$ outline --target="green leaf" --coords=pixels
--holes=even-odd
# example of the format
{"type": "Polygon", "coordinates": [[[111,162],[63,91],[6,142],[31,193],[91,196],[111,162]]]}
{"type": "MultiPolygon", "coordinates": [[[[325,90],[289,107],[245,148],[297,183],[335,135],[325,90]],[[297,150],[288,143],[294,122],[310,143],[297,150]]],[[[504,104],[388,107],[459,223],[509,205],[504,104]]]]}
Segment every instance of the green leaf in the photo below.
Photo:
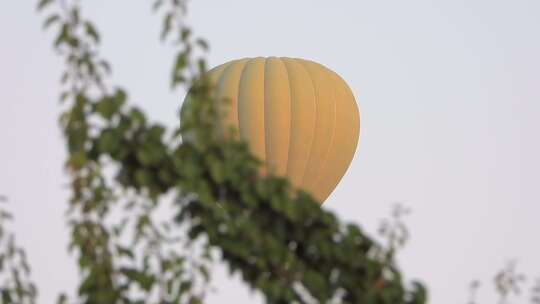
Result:
{"type": "Polygon", "coordinates": [[[190,28],[185,27],[181,29],[180,35],[181,41],[186,42],[189,38],[190,37],[192,32],[190,28]]]}
{"type": "Polygon", "coordinates": [[[85,152],[81,151],[71,154],[71,155],[68,161],[68,165],[76,170],[81,168],[85,165],[87,160],[87,156],[85,152]]]}
{"type": "Polygon", "coordinates": [[[144,187],[144,186],[148,187],[152,185],[154,183],[154,179],[152,174],[148,171],[143,169],[140,169],[135,172],[135,178],[137,182],[138,185],[144,187]]]}
{"type": "Polygon", "coordinates": [[[132,119],[134,123],[138,124],[143,125],[146,123],[146,119],[144,114],[143,113],[143,112],[136,108],[132,108],[129,114],[130,118],[132,119]]]}
{"type": "Polygon", "coordinates": [[[188,63],[188,52],[186,51],[178,52],[175,62],[172,74],[171,87],[174,88],[180,83],[182,83],[186,81],[185,77],[182,75],[185,68],[187,67],[188,63]]]}
{"type": "Polygon", "coordinates": [[[111,99],[106,97],[97,103],[95,108],[97,113],[101,115],[104,118],[108,120],[112,118],[116,111],[116,107],[112,100],[111,99]]]}
{"type": "Polygon", "coordinates": [[[225,178],[225,170],[223,162],[212,155],[209,155],[206,159],[207,163],[209,167],[211,176],[215,180],[217,184],[221,184],[224,182],[225,178]]]}
{"type": "Polygon", "coordinates": [[[69,25],[65,23],[64,23],[61,28],[61,29],[55,40],[54,45],[56,47],[58,47],[67,41],[69,37],[69,25]]]}
{"type": "Polygon", "coordinates": [[[132,250],[126,247],[125,247],[118,245],[116,246],[119,256],[123,256],[128,257],[132,259],[134,258],[134,255],[132,250]]]}
{"type": "Polygon", "coordinates": [[[100,38],[99,34],[94,26],[94,25],[89,22],[85,22],[84,25],[86,33],[97,43],[99,43],[100,39],[100,38]]]}
{"type": "Polygon", "coordinates": [[[169,14],[166,14],[163,21],[163,25],[161,35],[161,40],[165,40],[170,32],[172,28],[172,23],[174,15],[171,13],[167,13],[169,14]]]}
{"type": "Polygon", "coordinates": [[[102,67],[104,70],[106,74],[110,74],[112,70],[111,71],[111,67],[110,65],[107,61],[103,60],[102,60],[100,61],[99,61],[98,65],[102,67]]]}
{"type": "Polygon", "coordinates": [[[321,274],[318,273],[313,271],[305,271],[303,281],[308,289],[313,293],[315,293],[319,295],[319,297],[323,297],[326,284],[326,283],[324,279],[321,274]]]}
{"type": "Polygon", "coordinates": [[[72,6],[71,12],[72,22],[75,24],[73,25],[78,25],[80,21],[80,15],[79,8],[76,6],[72,6]]]}
{"type": "Polygon", "coordinates": [[[131,268],[121,268],[120,271],[130,280],[138,284],[142,289],[146,291],[150,291],[156,280],[155,277],[150,274],[131,268]]]}
{"type": "Polygon", "coordinates": [[[209,45],[206,40],[202,39],[198,38],[200,39],[198,39],[194,42],[205,51],[208,51],[209,49],[209,45]]]}
{"type": "Polygon", "coordinates": [[[174,87],[178,84],[184,83],[188,80],[182,75],[174,75],[172,79],[172,87],[174,87]]]}
{"type": "Polygon", "coordinates": [[[190,281],[183,281],[180,283],[179,292],[180,294],[184,294],[186,292],[191,289],[192,285],[192,282],[190,281]]]}
{"type": "Polygon", "coordinates": [[[428,299],[428,292],[424,285],[419,282],[415,281],[413,283],[413,291],[412,293],[416,303],[420,304],[427,303],[428,299]]]}
{"type": "Polygon", "coordinates": [[[120,140],[114,130],[104,130],[100,135],[98,139],[98,147],[100,152],[114,155],[118,148],[119,148],[120,140]]]}
{"type": "Polygon", "coordinates": [[[148,130],[149,140],[156,142],[160,142],[165,130],[162,126],[158,125],[154,125],[148,130]]]}
{"type": "Polygon", "coordinates": [[[198,60],[197,63],[199,71],[199,73],[203,74],[207,72],[206,61],[202,58],[198,60]]]}
{"type": "Polygon", "coordinates": [[[62,103],[66,101],[69,96],[70,96],[71,92],[67,91],[63,92],[62,92],[59,98],[60,102],[62,103]]]}
{"type": "MultiPolygon", "coordinates": [[[[72,48],[76,48],[78,47],[80,43],[78,38],[71,36],[67,39],[67,41],[65,41],[69,44],[68,45],[72,47],[72,48]]],[[[83,62],[82,60],[81,63],[83,62]]]]}
{"type": "Polygon", "coordinates": [[[61,294],[58,299],[57,302],[57,304],[67,304],[67,302],[68,300],[66,295],[65,294],[61,294]]]}
{"type": "Polygon", "coordinates": [[[118,113],[122,105],[124,104],[127,97],[125,92],[119,88],[115,93],[115,94],[111,96],[107,96],[103,98],[98,102],[96,103],[95,108],[96,112],[106,119],[109,120],[116,114],[118,113]]]}
{"type": "Polygon", "coordinates": [[[188,61],[188,54],[185,52],[180,52],[177,56],[174,66],[174,70],[177,74],[181,72],[187,65],[188,61]]]}
{"type": "Polygon", "coordinates": [[[86,293],[92,292],[94,289],[98,284],[96,274],[95,272],[90,272],[90,274],[84,279],[83,280],[79,287],[79,295],[82,295],[86,293]]]}
{"type": "Polygon", "coordinates": [[[153,11],[155,12],[160,9],[164,2],[162,1],[164,0],[156,0],[153,5],[152,8],[153,11]]]}
{"type": "Polygon", "coordinates": [[[12,302],[12,298],[10,294],[9,290],[5,289],[2,289],[2,303],[10,304],[15,302],[12,302]]]}
{"type": "Polygon", "coordinates": [[[209,282],[210,278],[210,274],[207,268],[203,265],[202,265],[199,267],[199,271],[203,277],[205,281],[205,282],[209,282]]]}
{"type": "Polygon", "coordinates": [[[37,9],[39,11],[40,11],[44,9],[51,4],[54,0],[41,0],[38,2],[37,9]]]}
{"type": "Polygon", "coordinates": [[[158,174],[159,180],[167,184],[170,184],[175,182],[174,177],[171,173],[170,169],[169,168],[165,168],[160,170],[159,169],[158,174]]]}
{"type": "Polygon", "coordinates": [[[55,23],[56,23],[60,20],[60,16],[56,14],[53,14],[46,19],[43,24],[43,29],[46,29],[55,23]]]}

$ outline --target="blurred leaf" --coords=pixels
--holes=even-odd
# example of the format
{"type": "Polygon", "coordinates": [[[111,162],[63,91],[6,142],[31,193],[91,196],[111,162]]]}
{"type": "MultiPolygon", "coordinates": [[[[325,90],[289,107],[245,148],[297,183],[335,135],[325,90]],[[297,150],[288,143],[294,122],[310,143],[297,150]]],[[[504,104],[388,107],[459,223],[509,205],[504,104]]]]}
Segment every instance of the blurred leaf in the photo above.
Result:
{"type": "Polygon", "coordinates": [[[68,161],[68,165],[74,169],[76,170],[83,167],[85,164],[87,160],[87,156],[85,152],[79,151],[81,152],[72,153],[68,161]]]}
{"type": "Polygon", "coordinates": [[[152,9],[154,12],[160,9],[162,6],[164,2],[163,0],[156,0],[153,5],[152,8],[152,9]]]}
{"type": "Polygon", "coordinates": [[[65,23],[64,23],[61,28],[57,37],[55,40],[54,45],[56,47],[58,47],[66,42],[68,42],[67,41],[69,37],[69,25],[65,23]]]}
{"type": "Polygon", "coordinates": [[[192,282],[190,281],[183,281],[180,283],[179,292],[181,294],[183,294],[190,290],[192,286],[192,282]]]}
{"type": "Polygon", "coordinates": [[[135,258],[135,255],[134,255],[132,250],[126,247],[125,247],[118,245],[116,247],[117,252],[118,250],[118,255],[123,257],[127,257],[131,259],[135,258]]]}
{"type": "Polygon", "coordinates": [[[60,21],[60,16],[56,14],[53,14],[46,19],[43,24],[43,28],[46,29],[50,27],[52,25],[60,21]]]}
{"type": "Polygon", "coordinates": [[[93,25],[89,22],[85,22],[84,25],[86,33],[95,41],[93,42],[99,43],[100,39],[99,33],[97,31],[93,25]]]}
{"type": "Polygon", "coordinates": [[[155,277],[150,274],[143,272],[133,268],[121,268],[121,273],[122,273],[130,280],[138,284],[143,290],[147,291],[147,292],[151,290],[156,280],[155,277]]]}
{"type": "Polygon", "coordinates": [[[58,299],[57,302],[57,304],[66,304],[68,303],[68,299],[66,295],[65,294],[61,294],[58,299]]]}
{"type": "Polygon", "coordinates": [[[107,61],[103,60],[100,60],[98,64],[104,69],[105,73],[110,74],[112,70],[110,65],[107,61]]]}
{"type": "Polygon", "coordinates": [[[139,124],[144,125],[146,121],[145,115],[138,109],[134,108],[132,108],[129,113],[130,118],[136,123],[139,124]]]}
{"type": "Polygon", "coordinates": [[[173,13],[167,13],[164,18],[163,21],[161,36],[161,40],[165,40],[170,32],[172,28],[173,16],[174,16],[173,13]]]}
{"type": "Polygon", "coordinates": [[[54,3],[54,0],[41,0],[38,2],[37,9],[39,11],[40,11],[44,9],[49,6],[53,1],[54,3]]]}
{"type": "Polygon", "coordinates": [[[194,42],[198,45],[205,51],[208,51],[209,50],[209,46],[206,40],[202,39],[198,39],[194,42]]]}
{"type": "Polygon", "coordinates": [[[175,63],[174,68],[175,73],[180,73],[187,65],[188,60],[187,53],[185,52],[180,52],[177,56],[175,63]]]}
{"type": "Polygon", "coordinates": [[[191,29],[187,28],[183,28],[181,29],[181,33],[180,35],[181,41],[186,42],[190,37],[192,32],[191,29]]]}

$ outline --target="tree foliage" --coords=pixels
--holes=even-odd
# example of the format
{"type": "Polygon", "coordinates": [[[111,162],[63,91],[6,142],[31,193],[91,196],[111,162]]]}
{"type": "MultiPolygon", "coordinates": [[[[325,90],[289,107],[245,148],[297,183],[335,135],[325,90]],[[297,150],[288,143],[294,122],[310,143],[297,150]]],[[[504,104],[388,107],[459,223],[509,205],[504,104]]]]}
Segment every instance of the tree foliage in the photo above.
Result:
{"type": "MultiPolygon", "coordinates": [[[[0,303],[34,304],[37,296],[37,290],[34,284],[30,279],[30,270],[25,251],[17,245],[14,234],[7,229],[6,224],[12,220],[12,215],[8,212],[0,208],[0,303]]],[[[0,203],[7,200],[4,196],[0,196],[0,203]]]]}
{"type": "Polygon", "coordinates": [[[332,301],[343,303],[425,303],[426,290],[418,283],[407,289],[389,251],[364,234],[357,225],[341,223],[333,214],[323,210],[308,194],[294,190],[284,178],[258,175],[259,161],[252,156],[244,142],[219,138],[215,123],[216,113],[209,83],[205,78],[207,42],[195,36],[183,20],[187,7],[183,0],[155,1],[154,10],[163,14],[162,41],[175,41],[178,48],[171,75],[171,87],[185,86],[190,89],[191,102],[184,107],[180,125],[172,129],[150,122],[142,110],[129,105],[126,91],[107,84],[110,66],[99,54],[100,35],[93,23],[82,16],[80,3],[76,1],[42,1],[38,7],[49,12],[43,26],[56,29],[55,47],[65,59],[66,69],[62,78],[65,88],[60,97],[67,106],[60,119],[66,140],[69,157],[66,164],[71,180],[72,196],[70,204],[69,221],[72,233],[72,248],[77,255],[82,278],[78,292],[78,299],[85,303],[197,303],[203,301],[210,274],[208,266],[212,259],[212,250],[218,250],[222,261],[234,272],[239,272],[245,283],[263,293],[268,303],[325,303],[332,301]],[[171,223],[156,224],[152,214],[166,195],[174,195],[175,217],[171,223]],[[113,214],[117,206],[124,206],[123,219],[115,222],[113,214]],[[135,236],[126,244],[125,235],[135,236]],[[185,253],[198,255],[189,259],[185,253]]]}
{"type": "MultiPolygon", "coordinates": [[[[55,31],[54,47],[65,61],[65,70],[61,78],[63,89],[60,98],[64,106],[60,119],[68,154],[65,166],[70,178],[72,196],[69,203],[68,221],[71,233],[71,249],[77,257],[81,278],[74,300],[61,294],[58,303],[77,302],[91,304],[114,303],[202,303],[208,290],[211,264],[217,250],[220,259],[233,272],[238,272],[247,285],[262,292],[268,303],[425,303],[427,295],[423,286],[416,282],[407,288],[393,260],[393,246],[389,249],[367,236],[357,225],[343,223],[331,213],[323,210],[308,194],[291,188],[287,180],[272,176],[258,176],[260,162],[251,155],[245,143],[218,136],[210,83],[205,79],[207,42],[195,36],[183,20],[188,6],[183,0],[155,1],[152,9],[163,15],[162,40],[175,42],[177,50],[171,74],[171,86],[190,88],[191,102],[185,106],[178,126],[171,128],[150,122],[142,110],[130,105],[126,90],[110,85],[111,66],[99,53],[100,33],[93,23],[82,14],[80,1],[58,0],[41,0],[38,5],[38,10],[46,12],[44,27],[55,31]],[[154,213],[168,198],[173,196],[175,215],[170,221],[158,221],[154,213]]],[[[31,304],[35,296],[35,287],[14,278],[15,287],[2,289],[3,303],[22,303],[25,296],[31,304]]]]}
{"type": "MultiPolygon", "coordinates": [[[[203,303],[210,287],[211,267],[216,260],[226,264],[231,272],[237,272],[248,286],[261,292],[268,303],[337,303],[418,304],[427,302],[427,291],[419,282],[405,284],[393,257],[409,236],[402,218],[409,211],[399,207],[394,210],[392,220],[384,222],[380,232],[389,243],[382,244],[365,234],[357,225],[344,223],[333,214],[320,208],[310,195],[292,188],[285,178],[259,175],[260,161],[253,157],[246,144],[233,138],[225,139],[219,136],[211,84],[206,78],[206,54],[210,48],[205,40],[195,36],[184,20],[187,9],[186,0],[156,0],[152,9],[164,17],[160,40],[174,43],[176,50],[171,76],[171,88],[183,87],[190,90],[190,100],[179,114],[179,124],[171,128],[150,121],[142,110],[130,105],[127,90],[110,85],[111,66],[99,53],[100,33],[93,23],[82,14],[80,0],[40,0],[37,9],[46,12],[43,27],[55,31],[54,47],[65,61],[60,98],[64,108],[59,119],[69,154],[64,166],[70,177],[71,193],[67,218],[71,234],[70,250],[76,255],[81,278],[76,293],[71,299],[62,293],[57,303],[101,304],[106,303],[203,303]],[[161,221],[155,213],[169,202],[175,216],[161,221]]],[[[29,278],[30,271],[24,250],[16,245],[14,236],[4,228],[11,214],[0,209],[0,303],[35,304],[37,290],[29,278]]],[[[511,265],[495,275],[495,284],[503,303],[518,290],[523,277],[511,265]]],[[[532,289],[531,302],[540,303],[540,281],[532,289]]],[[[471,286],[471,303],[476,303],[475,292],[479,285],[475,281],[471,286]]]]}

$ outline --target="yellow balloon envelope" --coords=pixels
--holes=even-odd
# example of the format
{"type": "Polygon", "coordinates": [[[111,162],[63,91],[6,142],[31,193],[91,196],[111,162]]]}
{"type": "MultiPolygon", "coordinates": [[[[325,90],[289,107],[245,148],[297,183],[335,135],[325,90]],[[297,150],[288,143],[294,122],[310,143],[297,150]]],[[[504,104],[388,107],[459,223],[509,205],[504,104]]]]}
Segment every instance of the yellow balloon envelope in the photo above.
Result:
{"type": "Polygon", "coordinates": [[[242,59],[228,62],[209,71],[209,77],[213,83],[220,116],[221,129],[226,130],[232,126],[236,129],[241,139],[247,142],[252,153],[266,164],[261,172],[287,177],[295,188],[304,189],[322,204],[334,189],[346,171],[354,155],[358,142],[360,123],[359,112],[352,92],[343,79],[334,72],[319,64],[308,60],[288,58],[264,57],[242,59]]]}

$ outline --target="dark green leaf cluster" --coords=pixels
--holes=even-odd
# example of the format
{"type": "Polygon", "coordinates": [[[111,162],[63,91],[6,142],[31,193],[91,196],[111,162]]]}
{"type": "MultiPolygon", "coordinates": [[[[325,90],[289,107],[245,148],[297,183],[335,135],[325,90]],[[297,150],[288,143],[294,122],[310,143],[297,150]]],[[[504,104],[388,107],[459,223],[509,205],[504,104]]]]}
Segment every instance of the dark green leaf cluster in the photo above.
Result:
{"type": "MultiPolygon", "coordinates": [[[[195,260],[174,249],[183,247],[190,248],[189,239],[174,237],[173,229],[154,220],[153,215],[158,205],[155,198],[169,189],[175,178],[166,174],[172,170],[159,170],[171,168],[164,156],[167,148],[163,142],[164,128],[158,125],[150,125],[141,110],[124,106],[127,96],[122,89],[107,87],[104,80],[110,71],[110,65],[99,56],[99,33],[90,21],[83,18],[79,1],[41,1],[37,8],[52,11],[45,21],[45,28],[56,26],[57,33],[54,46],[65,59],[66,69],[62,77],[63,90],[60,100],[69,104],[59,119],[66,139],[68,154],[66,165],[71,181],[72,196],[68,217],[71,234],[70,248],[77,256],[79,269],[82,277],[78,289],[78,303],[197,303],[207,290],[195,284],[198,276],[208,281],[208,258],[195,260]],[[123,164],[117,171],[116,178],[111,179],[106,172],[111,164],[110,159],[123,164]],[[123,213],[120,220],[115,219],[113,213],[119,209],[123,213]],[[129,193],[132,188],[142,190],[140,194],[129,193]],[[125,239],[131,235],[131,241],[125,239]]],[[[63,294],[58,302],[67,304],[68,298],[63,294]]]]}
{"type": "MultiPolygon", "coordinates": [[[[8,231],[5,226],[12,218],[11,214],[0,208],[0,303],[5,304],[34,304],[37,296],[37,289],[30,279],[30,268],[27,260],[25,251],[16,244],[14,234],[8,231]]],[[[0,196],[0,202],[4,199],[0,196]]]]}
{"type": "MultiPolygon", "coordinates": [[[[258,164],[243,143],[227,140],[204,141],[208,136],[212,112],[205,114],[197,109],[187,109],[183,112],[191,114],[181,118],[194,127],[190,130],[183,130],[191,136],[172,155],[177,163],[189,164],[176,168],[182,174],[177,186],[181,191],[197,194],[192,199],[183,202],[177,220],[183,223],[187,218],[191,224],[190,237],[195,239],[200,236],[208,238],[210,244],[220,249],[223,257],[233,271],[239,271],[246,282],[252,287],[263,291],[269,303],[305,302],[306,296],[316,299],[323,304],[333,299],[341,303],[424,303],[426,291],[417,283],[411,293],[405,289],[399,273],[391,262],[380,258],[383,249],[367,236],[355,225],[344,225],[332,214],[321,209],[318,203],[305,193],[293,191],[285,179],[270,176],[259,177],[258,164]],[[199,131],[201,125],[206,127],[199,131]]],[[[212,103],[208,100],[193,100],[187,107],[210,107],[212,103]]]]}

